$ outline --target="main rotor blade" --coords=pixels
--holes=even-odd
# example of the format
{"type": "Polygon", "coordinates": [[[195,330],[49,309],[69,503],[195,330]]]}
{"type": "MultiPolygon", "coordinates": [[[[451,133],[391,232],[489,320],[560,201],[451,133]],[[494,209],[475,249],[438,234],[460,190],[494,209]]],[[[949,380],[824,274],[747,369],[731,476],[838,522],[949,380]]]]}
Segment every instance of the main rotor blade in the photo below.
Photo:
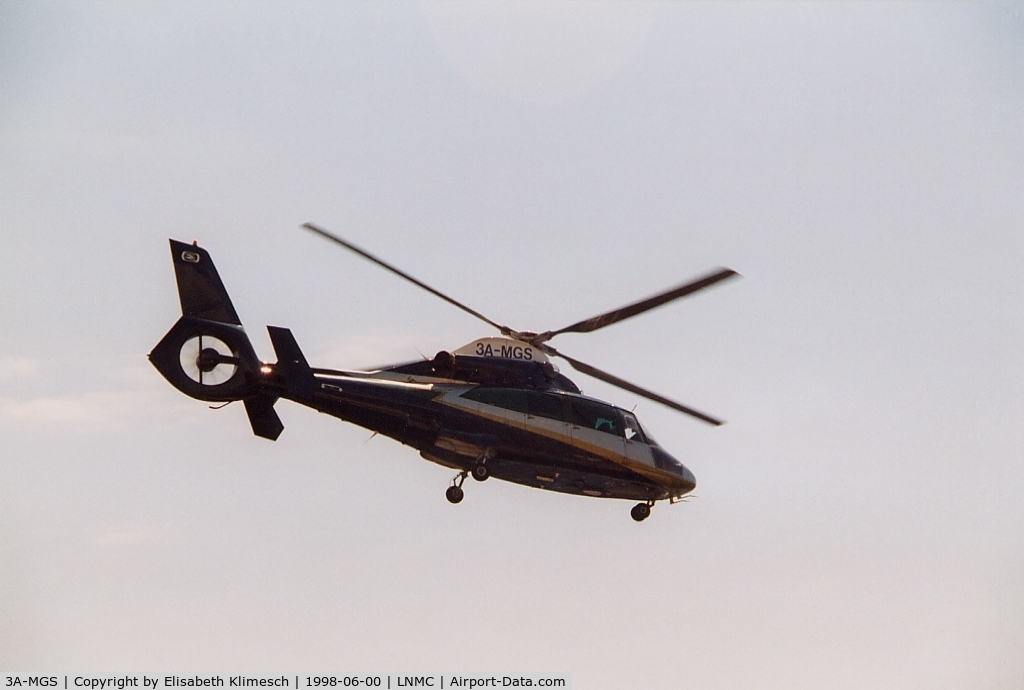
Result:
{"type": "Polygon", "coordinates": [[[579,333],[587,333],[624,320],[677,299],[691,294],[739,274],[732,269],[722,268],[712,273],[664,292],[598,316],[587,319],[558,330],[546,332],[541,335],[545,341],[559,334],[568,332],[579,333]]]}
{"type": "Polygon", "coordinates": [[[457,301],[378,258],[341,238],[311,223],[306,223],[301,226],[326,238],[388,270],[481,320],[492,326],[505,334],[509,333],[510,329],[495,322],[469,307],[457,301]]]}
{"type": "Polygon", "coordinates": [[[715,426],[719,426],[724,423],[723,421],[681,404],[638,386],[583,362],[576,360],[558,352],[549,346],[545,346],[546,352],[564,359],[577,370],[585,374],[664,405],[678,411],[689,415],[715,426]]]}

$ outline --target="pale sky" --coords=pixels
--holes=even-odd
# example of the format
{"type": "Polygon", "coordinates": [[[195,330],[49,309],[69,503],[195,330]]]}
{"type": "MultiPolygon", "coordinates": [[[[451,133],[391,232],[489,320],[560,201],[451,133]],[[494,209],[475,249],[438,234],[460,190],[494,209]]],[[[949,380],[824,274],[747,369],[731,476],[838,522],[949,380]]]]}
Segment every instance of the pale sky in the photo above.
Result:
{"type": "Polygon", "coordinates": [[[661,688],[782,689],[1018,689],[1024,681],[1024,13],[1022,4],[342,3],[0,3],[0,672],[570,672],[575,689],[661,688]],[[197,240],[210,251],[259,354],[273,359],[265,324],[290,327],[314,366],[368,367],[453,349],[491,332],[462,312],[303,231],[306,220],[323,225],[514,329],[559,328],[725,265],[745,277],[594,334],[560,336],[558,349],[728,421],[716,429],[563,368],[586,393],[630,409],[698,478],[697,498],[633,523],[627,502],[559,495],[495,481],[470,485],[460,506],[444,501],[451,471],[423,461],[414,450],[286,401],[276,406],[286,427],[276,444],[253,436],[240,404],[216,412],[172,389],[145,358],[180,314],[166,238],[197,240]]]}

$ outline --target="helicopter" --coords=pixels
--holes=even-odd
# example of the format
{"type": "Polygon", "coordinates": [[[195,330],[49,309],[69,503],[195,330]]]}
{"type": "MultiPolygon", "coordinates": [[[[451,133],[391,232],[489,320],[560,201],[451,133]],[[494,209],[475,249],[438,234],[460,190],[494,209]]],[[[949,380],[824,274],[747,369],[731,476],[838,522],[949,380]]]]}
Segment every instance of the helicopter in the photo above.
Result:
{"type": "Polygon", "coordinates": [[[187,396],[211,403],[242,401],[254,434],[275,442],[285,428],[273,406],[282,398],[357,425],[416,449],[424,459],[456,471],[445,493],[451,504],[461,503],[467,476],[481,482],[491,478],[566,494],[640,501],[629,512],[637,523],[646,519],[657,501],[680,502],[697,487],[693,473],[661,447],[630,411],[582,394],[578,386],[558,370],[551,358],[560,358],[577,371],[718,427],[722,421],[557,351],[548,341],[563,333],[591,333],[739,275],[729,268],[720,268],[658,294],[553,331],[517,331],[491,319],[321,227],[307,222],[302,227],[380,266],[495,328],[500,335],[481,338],[452,351],[441,350],[433,358],[365,371],[311,367],[289,328],[267,326],[277,362],[262,361],[256,354],[210,256],[202,246],[169,240],[182,314],[149,355],[149,360],[168,382],[187,396]]]}

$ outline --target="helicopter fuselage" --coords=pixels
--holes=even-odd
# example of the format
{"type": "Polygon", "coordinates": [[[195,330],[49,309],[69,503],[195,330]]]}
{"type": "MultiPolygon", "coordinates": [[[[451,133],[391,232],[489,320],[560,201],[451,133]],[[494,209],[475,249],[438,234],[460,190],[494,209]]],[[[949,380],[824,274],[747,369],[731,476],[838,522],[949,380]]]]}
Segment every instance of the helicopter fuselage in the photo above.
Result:
{"type": "Polygon", "coordinates": [[[566,391],[487,386],[385,370],[371,373],[314,370],[315,388],[313,395],[305,399],[289,395],[284,386],[278,386],[282,397],[368,429],[417,449],[424,458],[449,468],[468,471],[485,462],[492,477],[528,486],[579,495],[642,500],[678,498],[695,489],[693,474],[648,437],[631,413],[603,402],[566,391]]]}

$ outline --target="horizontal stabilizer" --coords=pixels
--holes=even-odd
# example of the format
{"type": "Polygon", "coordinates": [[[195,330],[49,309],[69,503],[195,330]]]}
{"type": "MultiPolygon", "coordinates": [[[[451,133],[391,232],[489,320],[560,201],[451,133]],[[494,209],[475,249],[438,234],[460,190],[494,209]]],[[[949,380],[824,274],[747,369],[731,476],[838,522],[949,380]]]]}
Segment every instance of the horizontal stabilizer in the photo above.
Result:
{"type": "Polygon", "coordinates": [[[274,409],[274,405],[278,398],[267,394],[260,394],[244,399],[244,405],[252,427],[253,433],[258,436],[275,441],[283,431],[284,427],[279,417],[274,409]]]}
{"type": "Polygon", "coordinates": [[[308,399],[312,397],[315,389],[315,381],[313,373],[290,330],[286,328],[267,326],[269,335],[278,358],[274,372],[283,377],[287,390],[292,396],[302,399],[308,399]]]}

